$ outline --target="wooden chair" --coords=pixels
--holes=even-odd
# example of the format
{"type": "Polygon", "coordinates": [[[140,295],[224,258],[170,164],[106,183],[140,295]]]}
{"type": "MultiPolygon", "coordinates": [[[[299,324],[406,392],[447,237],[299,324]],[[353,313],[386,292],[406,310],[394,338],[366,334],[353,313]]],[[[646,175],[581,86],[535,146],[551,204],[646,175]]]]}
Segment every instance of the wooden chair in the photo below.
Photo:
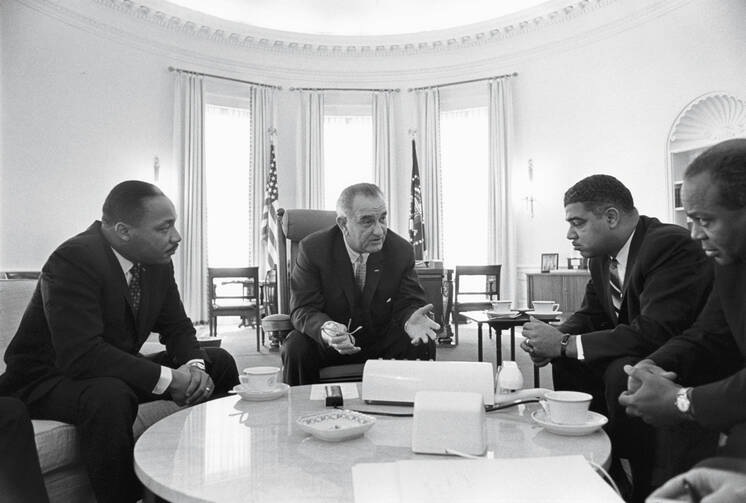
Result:
{"type": "Polygon", "coordinates": [[[454,333],[455,343],[458,344],[458,327],[460,320],[459,312],[491,309],[491,301],[500,299],[499,293],[501,265],[460,266],[455,266],[454,283],[454,292],[452,308],[452,317],[454,325],[454,333]],[[484,287],[462,289],[462,281],[464,276],[471,277],[484,277],[484,287]]]}
{"type": "MultiPolygon", "coordinates": [[[[278,211],[278,274],[279,312],[287,314],[288,332],[292,329],[289,316],[289,288],[290,284],[289,279],[296,261],[300,241],[308,235],[316,231],[329,228],[336,224],[336,212],[332,211],[301,209],[280,209],[278,211]]],[[[325,367],[320,370],[320,382],[339,382],[360,381],[362,377],[363,364],[350,364],[325,367]]]]}
{"type": "Polygon", "coordinates": [[[257,351],[260,351],[260,317],[261,305],[259,297],[260,293],[258,275],[258,267],[241,267],[237,268],[208,268],[208,280],[209,298],[208,307],[210,336],[215,336],[217,332],[217,316],[237,316],[245,320],[253,319],[253,323],[256,327],[256,335],[257,351]]]}

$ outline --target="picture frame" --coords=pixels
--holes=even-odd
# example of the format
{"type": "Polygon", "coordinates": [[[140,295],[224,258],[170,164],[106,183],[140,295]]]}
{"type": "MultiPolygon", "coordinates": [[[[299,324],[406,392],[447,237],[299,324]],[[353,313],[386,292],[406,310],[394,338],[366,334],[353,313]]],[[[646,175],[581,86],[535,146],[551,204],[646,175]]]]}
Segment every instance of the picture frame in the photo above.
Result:
{"type": "Polygon", "coordinates": [[[559,262],[559,253],[541,253],[541,273],[548,273],[553,270],[558,270],[559,262]]]}

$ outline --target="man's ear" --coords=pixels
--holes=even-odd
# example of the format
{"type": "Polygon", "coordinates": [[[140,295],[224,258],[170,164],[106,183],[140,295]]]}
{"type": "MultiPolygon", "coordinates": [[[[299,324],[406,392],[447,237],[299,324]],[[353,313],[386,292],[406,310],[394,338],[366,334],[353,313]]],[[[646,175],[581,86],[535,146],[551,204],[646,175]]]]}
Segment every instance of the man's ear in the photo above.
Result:
{"type": "Polygon", "coordinates": [[[607,208],[604,213],[604,216],[610,228],[616,228],[619,224],[621,219],[621,215],[618,209],[614,207],[607,208]]]}
{"type": "Polygon", "coordinates": [[[125,241],[129,241],[131,237],[130,233],[130,229],[129,225],[123,222],[117,222],[114,226],[115,233],[121,240],[125,241]]]}
{"type": "Polygon", "coordinates": [[[336,219],[337,226],[339,227],[343,234],[343,235],[347,235],[347,217],[343,216],[337,216],[336,219]]]}

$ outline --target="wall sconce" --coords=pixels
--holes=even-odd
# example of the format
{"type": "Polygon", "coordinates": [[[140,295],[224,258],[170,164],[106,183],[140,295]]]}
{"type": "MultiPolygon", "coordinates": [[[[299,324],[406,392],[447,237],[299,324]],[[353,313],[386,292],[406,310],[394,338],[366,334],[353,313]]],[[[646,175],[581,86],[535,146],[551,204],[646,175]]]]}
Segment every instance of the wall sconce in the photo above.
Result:
{"type": "Polygon", "coordinates": [[[159,183],[160,175],[160,166],[159,157],[155,155],[153,165],[153,175],[154,183],[157,184],[159,183]]]}
{"type": "Polygon", "coordinates": [[[526,202],[530,218],[534,219],[534,205],[535,199],[533,195],[533,174],[534,168],[532,159],[528,159],[528,168],[527,172],[528,176],[528,195],[524,199],[526,202]]]}

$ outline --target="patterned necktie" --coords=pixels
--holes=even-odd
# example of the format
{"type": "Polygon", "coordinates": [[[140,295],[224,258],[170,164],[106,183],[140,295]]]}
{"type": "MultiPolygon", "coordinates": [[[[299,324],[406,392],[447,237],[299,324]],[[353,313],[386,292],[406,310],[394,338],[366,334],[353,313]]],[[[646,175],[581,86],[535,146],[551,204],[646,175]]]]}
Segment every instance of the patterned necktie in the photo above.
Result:
{"type": "Polygon", "coordinates": [[[618,261],[614,258],[612,258],[609,264],[609,284],[612,302],[615,311],[617,315],[619,314],[622,301],[622,291],[618,268],[618,261]]]}
{"type": "Polygon", "coordinates": [[[136,316],[140,306],[142,294],[141,285],[142,264],[136,263],[130,268],[131,277],[129,285],[129,291],[132,303],[133,310],[136,316]]]}
{"type": "Polygon", "coordinates": [[[354,264],[354,271],[355,281],[359,289],[362,293],[365,285],[366,275],[366,265],[363,260],[363,256],[361,253],[356,260],[354,264]]]}

